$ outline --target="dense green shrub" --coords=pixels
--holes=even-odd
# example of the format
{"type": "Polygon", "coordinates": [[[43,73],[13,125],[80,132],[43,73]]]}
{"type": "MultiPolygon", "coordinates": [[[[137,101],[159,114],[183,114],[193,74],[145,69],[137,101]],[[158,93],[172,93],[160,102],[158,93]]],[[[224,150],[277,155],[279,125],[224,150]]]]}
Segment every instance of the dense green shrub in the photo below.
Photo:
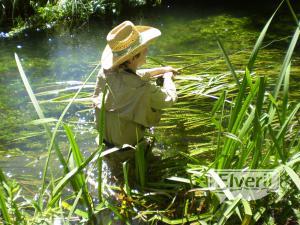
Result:
{"type": "Polygon", "coordinates": [[[90,17],[110,18],[123,14],[143,6],[148,7],[152,7],[158,4],[160,4],[161,0],[70,0],[51,0],[47,1],[43,0],[0,0],[0,26],[11,26],[18,29],[15,30],[21,30],[28,26],[33,27],[48,27],[57,22],[61,22],[66,23],[71,26],[87,21],[90,17]]]}

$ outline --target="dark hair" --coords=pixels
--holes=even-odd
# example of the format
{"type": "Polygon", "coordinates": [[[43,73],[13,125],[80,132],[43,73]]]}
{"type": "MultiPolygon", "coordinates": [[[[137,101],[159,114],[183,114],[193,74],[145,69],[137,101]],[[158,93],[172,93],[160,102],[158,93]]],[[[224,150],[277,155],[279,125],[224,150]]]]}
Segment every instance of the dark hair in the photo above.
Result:
{"type": "MultiPolygon", "coordinates": [[[[124,67],[122,68],[127,68],[129,63],[129,60],[126,61],[119,65],[120,69],[121,68],[124,67]]],[[[132,59],[136,59],[140,57],[141,53],[140,52],[138,53],[131,58],[132,59]]]]}

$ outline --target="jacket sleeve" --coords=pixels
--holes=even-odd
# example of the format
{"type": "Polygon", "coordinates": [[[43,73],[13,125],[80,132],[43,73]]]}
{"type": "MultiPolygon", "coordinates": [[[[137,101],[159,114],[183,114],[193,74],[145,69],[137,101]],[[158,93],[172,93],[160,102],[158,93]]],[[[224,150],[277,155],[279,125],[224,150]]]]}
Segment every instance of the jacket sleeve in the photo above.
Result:
{"type": "Polygon", "coordinates": [[[162,109],[170,107],[176,102],[177,98],[176,87],[172,79],[170,78],[164,78],[164,80],[163,87],[160,87],[153,84],[151,84],[150,90],[150,94],[151,98],[150,100],[150,104],[153,109],[162,109]]]}
{"type": "Polygon", "coordinates": [[[99,73],[98,73],[95,87],[94,92],[92,97],[96,97],[99,96],[100,92],[103,91],[105,84],[105,76],[102,69],[100,69],[99,73]]]}

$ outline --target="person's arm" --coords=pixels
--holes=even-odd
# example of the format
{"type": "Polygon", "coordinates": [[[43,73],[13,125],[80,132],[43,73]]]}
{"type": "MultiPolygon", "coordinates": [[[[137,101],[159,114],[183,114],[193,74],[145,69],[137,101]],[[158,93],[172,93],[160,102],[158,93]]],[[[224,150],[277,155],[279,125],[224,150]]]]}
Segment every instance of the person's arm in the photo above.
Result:
{"type": "Polygon", "coordinates": [[[100,102],[101,100],[99,96],[105,84],[105,78],[102,70],[100,70],[97,76],[96,84],[95,86],[93,96],[92,94],[93,107],[99,107],[100,102]]]}
{"type": "Polygon", "coordinates": [[[177,72],[175,71],[177,70],[170,66],[165,66],[167,67],[162,67],[147,69],[140,69],[136,71],[137,75],[139,75],[140,76],[142,80],[148,80],[155,76],[164,74],[168,72],[177,72]]]}
{"type": "Polygon", "coordinates": [[[168,72],[163,75],[164,80],[163,85],[162,87],[152,85],[151,90],[151,107],[154,109],[162,109],[170,107],[176,102],[177,98],[176,88],[175,84],[172,79],[173,78],[173,74],[172,72],[168,72]]]}

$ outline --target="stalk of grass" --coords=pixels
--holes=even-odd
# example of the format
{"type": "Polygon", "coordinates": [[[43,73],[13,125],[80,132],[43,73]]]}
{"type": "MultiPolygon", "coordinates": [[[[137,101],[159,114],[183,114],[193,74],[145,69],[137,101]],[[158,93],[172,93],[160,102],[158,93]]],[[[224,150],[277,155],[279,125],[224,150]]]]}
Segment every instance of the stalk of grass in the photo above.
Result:
{"type": "Polygon", "coordinates": [[[122,165],[123,169],[123,173],[125,186],[125,191],[128,196],[131,196],[131,190],[129,184],[128,173],[129,169],[129,165],[127,161],[125,161],[125,163],[124,161],[122,165]]]}
{"type": "Polygon", "coordinates": [[[254,215],[253,214],[253,218],[250,224],[251,225],[253,225],[257,224],[258,220],[259,221],[266,211],[266,208],[261,206],[257,208],[254,215]]]}
{"type": "Polygon", "coordinates": [[[154,215],[151,219],[150,217],[149,222],[162,221],[163,223],[172,225],[181,224],[191,223],[196,221],[200,223],[202,225],[207,225],[206,221],[212,220],[211,219],[211,215],[207,213],[203,213],[203,214],[192,216],[187,217],[189,218],[174,219],[170,219],[169,217],[162,215],[154,215]]]}
{"type": "Polygon", "coordinates": [[[283,0],[276,9],[275,11],[265,25],[259,36],[253,49],[247,65],[248,70],[251,72],[253,69],[254,63],[257,57],[258,52],[262,44],[264,38],[270,25],[273,18],[276,14],[277,12],[280,8],[284,1],[285,0],[283,0]]]}
{"type": "MultiPolygon", "coordinates": [[[[102,149],[103,151],[104,145],[102,145],[104,144],[100,145],[99,146],[96,151],[95,151],[82,163],[77,167],[73,169],[60,180],[53,190],[52,196],[57,196],[65,186],[69,183],[71,179],[83,170],[91,161],[95,161],[99,159],[102,149]]],[[[49,207],[53,206],[55,203],[57,199],[52,199],[48,204],[49,207]]]]}
{"type": "Polygon", "coordinates": [[[221,141],[221,133],[223,132],[223,128],[222,123],[223,125],[224,109],[226,101],[225,101],[227,94],[225,90],[220,97],[214,105],[212,111],[212,120],[215,125],[216,126],[218,130],[217,143],[216,153],[214,153],[218,156],[220,155],[221,141]],[[216,113],[222,106],[221,112],[220,121],[218,121],[215,115],[216,113]]]}
{"type": "Polygon", "coordinates": [[[7,183],[7,180],[1,168],[0,169],[0,183],[4,182],[7,183]]]}
{"type": "Polygon", "coordinates": [[[13,0],[12,3],[12,13],[11,17],[14,24],[14,22],[15,14],[18,2],[20,1],[18,0],[13,0]]]}
{"type": "MultiPolygon", "coordinates": [[[[83,172],[81,171],[74,177],[74,181],[76,181],[81,188],[83,194],[83,198],[86,206],[88,208],[89,216],[91,219],[93,216],[94,212],[93,207],[93,203],[90,195],[88,189],[85,176],[83,172]]],[[[81,165],[82,164],[84,160],[78,145],[75,139],[75,136],[70,128],[67,124],[63,124],[63,126],[66,132],[68,140],[69,140],[71,147],[72,152],[72,156],[74,160],[77,167],[81,165]]]]}
{"type": "MultiPolygon", "coordinates": [[[[40,119],[44,120],[45,118],[44,114],[38,102],[30,85],[26,75],[24,71],[18,56],[15,52],[15,58],[19,71],[21,77],[25,87],[36,111],[40,119]]],[[[52,145],[54,145],[55,149],[60,161],[62,164],[65,172],[67,173],[69,170],[67,165],[57,143],[53,141],[52,145]]],[[[44,129],[45,129],[48,136],[49,137],[53,136],[52,135],[52,133],[50,129],[47,125],[48,124],[44,124],[44,129]]],[[[42,197],[41,199],[42,194],[44,191],[45,179],[43,179],[41,191],[40,200],[41,201],[42,197]]],[[[50,157],[50,153],[48,157],[49,159],[50,157]]],[[[48,159],[46,163],[47,165],[48,163],[48,159]]]]}
{"type": "Polygon", "coordinates": [[[227,198],[230,200],[234,200],[234,196],[229,189],[228,189],[223,181],[215,171],[212,170],[208,171],[208,172],[218,185],[222,190],[227,198]]]}
{"type": "MultiPolygon", "coordinates": [[[[77,91],[71,100],[65,108],[57,122],[51,138],[50,145],[48,149],[48,155],[44,170],[43,175],[43,183],[45,182],[47,170],[49,162],[52,149],[53,145],[54,145],[57,132],[63,119],[73,102],[77,97],[82,89],[89,80],[100,65],[98,64],[91,72],[83,83],[81,88],[77,91]]],[[[81,189],[76,186],[74,186],[75,191],[79,191],[81,189]]]]}
{"type": "MultiPolygon", "coordinates": [[[[72,206],[67,203],[66,201],[62,201],[62,203],[61,203],[63,208],[69,210],[71,213],[73,210],[74,203],[76,203],[75,206],[75,208],[77,203],[78,203],[79,199],[76,198],[79,196],[80,195],[77,195],[75,200],[73,204],[72,206]],[[77,199],[77,202],[75,202],[76,201],[77,199]]],[[[78,216],[86,220],[90,219],[89,218],[88,213],[87,213],[84,211],[79,209],[75,209],[73,213],[78,216]]],[[[69,218],[68,220],[70,221],[69,218]]],[[[69,214],[70,216],[70,213],[69,214]]]]}
{"type": "Polygon", "coordinates": [[[5,223],[8,224],[12,224],[12,222],[11,218],[9,214],[9,212],[6,201],[5,199],[6,199],[3,189],[3,184],[1,184],[5,181],[1,180],[0,193],[0,199],[1,213],[5,223]]]}
{"type": "MultiPolygon", "coordinates": [[[[231,113],[230,118],[228,131],[233,134],[237,135],[240,127],[243,121],[245,116],[247,115],[246,113],[251,102],[255,96],[258,90],[258,88],[260,84],[260,80],[257,81],[254,87],[254,88],[249,94],[243,102],[243,98],[245,94],[246,93],[240,93],[245,91],[247,84],[246,74],[245,76],[240,91],[234,106],[233,112],[231,113]]],[[[218,165],[218,169],[225,168],[230,168],[232,158],[233,158],[236,147],[236,143],[234,143],[232,139],[226,139],[222,150],[220,159],[218,165]]]]}
{"type": "Polygon", "coordinates": [[[224,225],[226,222],[231,216],[236,209],[238,209],[239,204],[242,198],[242,196],[240,195],[238,196],[231,201],[226,209],[222,214],[221,218],[218,219],[218,225],[224,225]]]}
{"type": "Polygon", "coordinates": [[[296,172],[290,167],[286,165],[284,165],[284,168],[286,172],[292,180],[300,192],[300,178],[296,172]]]}
{"type": "Polygon", "coordinates": [[[289,87],[290,73],[290,69],[291,65],[290,62],[287,68],[283,83],[284,83],[283,86],[283,93],[282,108],[282,112],[281,121],[283,121],[286,117],[286,113],[288,109],[288,105],[289,91],[289,87]]]}
{"type": "Polygon", "coordinates": [[[286,2],[292,15],[297,26],[299,26],[298,21],[299,23],[299,21],[295,12],[294,11],[292,6],[291,5],[289,0],[286,0],[286,2]]]}
{"type": "Polygon", "coordinates": [[[223,54],[227,65],[229,68],[233,77],[236,82],[238,87],[240,86],[240,83],[234,68],[231,62],[230,61],[229,57],[220,39],[217,36],[217,41],[218,45],[222,51],[223,54]]]}
{"type": "Polygon", "coordinates": [[[276,139],[283,139],[288,125],[293,118],[294,118],[296,114],[299,110],[300,106],[300,103],[296,105],[296,106],[290,114],[285,120],[281,127],[276,136],[276,139]]]}
{"type": "Polygon", "coordinates": [[[287,127],[290,122],[295,116],[297,112],[298,112],[300,107],[300,102],[293,110],[290,114],[285,120],[284,122],[281,126],[277,134],[276,135],[271,125],[268,125],[270,135],[273,141],[273,146],[271,146],[278,150],[277,151],[276,153],[278,154],[283,162],[286,163],[287,160],[290,154],[290,152],[286,151],[284,147],[285,140],[285,136],[287,129],[287,127]]]}
{"type": "Polygon", "coordinates": [[[145,157],[145,147],[143,143],[139,143],[136,145],[135,154],[135,167],[136,177],[138,181],[141,186],[142,190],[144,188],[146,180],[145,179],[146,166],[145,157]]]}
{"type": "Polygon", "coordinates": [[[251,207],[250,203],[244,199],[241,200],[241,201],[243,205],[245,213],[243,220],[241,224],[242,225],[248,225],[250,224],[253,213],[251,207]]]}
{"type": "Polygon", "coordinates": [[[1,169],[0,170],[0,208],[2,212],[3,218],[7,224],[10,224],[10,221],[13,221],[13,223],[11,222],[11,224],[20,224],[18,223],[24,222],[24,220],[19,208],[18,204],[16,200],[20,195],[20,188],[18,184],[17,183],[8,181],[3,173],[1,169]]]}
{"type": "Polygon", "coordinates": [[[286,54],[280,71],[276,84],[273,94],[273,96],[275,99],[276,100],[279,94],[279,91],[283,80],[286,75],[288,68],[290,64],[292,55],[294,51],[295,47],[299,37],[300,31],[300,22],[299,25],[296,29],[294,33],[293,37],[290,43],[288,50],[286,54]]]}
{"type": "MultiPolygon", "coordinates": [[[[295,47],[299,37],[300,31],[300,22],[295,31],[284,59],[276,84],[273,92],[273,96],[275,100],[276,101],[278,97],[282,82],[283,81],[285,76],[289,76],[288,71],[291,60],[292,55],[294,51],[295,47]]],[[[270,123],[272,122],[275,113],[274,106],[270,104],[269,107],[269,112],[268,114],[270,115],[269,122],[270,123]]],[[[286,87],[285,90],[286,91],[287,91],[286,87]]],[[[287,101],[287,99],[284,100],[287,101]]],[[[285,118],[280,118],[283,119],[285,118]]]]}
{"type": "MultiPolygon", "coordinates": [[[[295,147],[296,151],[296,152],[300,152],[300,144],[299,139],[300,131],[300,127],[296,130],[297,131],[294,133],[299,135],[295,135],[291,142],[290,143],[288,148],[291,149],[294,147],[298,140],[298,147],[295,147]]],[[[300,122],[298,118],[298,123],[300,122]]]]}
{"type": "Polygon", "coordinates": [[[72,206],[69,211],[68,217],[67,218],[69,222],[72,215],[73,215],[75,211],[80,198],[81,198],[82,194],[82,188],[77,194],[77,195],[74,201],[72,206]]]}
{"type": "MultiPolygon", "coordinates": [[[[108,89],[109,88],[108,85],[105,85],[101,101],[100,118],[100,122],[99,120],[100,126],[98,132],[99,135],[98,140],[100,146],[101,146],[104,140],[105,124],[105,109],[104,105],[105,101],[105,97],[108,89]]],[[[102,166],[103,162],[102,161],[103,157],[99,157],[97,165],[98,171],[98,197],[99,201],[102,201],[102,191],[103,193],[102,186],[102,166]]],[[[105,148],[101,148],[100,154],[100,156],[104,149],[105,148]]]]}
{"type": "Polygon", "coordinates": [[[258,167],[262,152],[263,144],[264,134],[260,120],[262,113],[265,91],[265,82],[264,77],[260,77],[260,83],[255,106],[256,104],[253,123],[253,130],[255,137],[254,136],[253,146],[254,146],[252,162],[250,167],[253,169],[258,167]]]}
{"type": "MultiPolygon", "coordinates": [[[[59,119],[54,130],[53,135],[50,130],[50,129],[46,124],[44,125],[47,133],[51,138],[50,145],[48,149],[48,155],[43,173],[43,178],[42,187],[40,192],[39,199],[42,208],[42,197],[44,193],[45,187],[45,181],[49,162],[51,154],[52,147],[54,146],[57,154],[61,163],[63,164],[65,174],[68,174],[70,172],[66,162],[63,157],[61,151],[60,151],[58,146],[55,141],[56,134],[61,123],[65,115],[72,103],[78,95],[79,94],[81,90],[91,77],[98,67],[100,65],[97,65],[94,70],[93,70],[85,81],[82,86],[77,92],[69,103],[64,110],[59,119]]],[[[32,90],[28,81],[17,54],[15,54],[15,58],[18,66],[19,71],[27,91],[32,101],[38,115],[40,119],[45,119],[45,117],[32,90]]],[[[71,183],[73,188],[75,192],[79,192],[81,187],[80,186],[76,180],[71,179],[71,183]]],[[[56,202],[60,195],[54,195],[53,197],[54,201],[52,201],[52,203],[56,202]]],[[[90,217],[92,213],[92,212],[91,208],[89,208],[90,217]]],[[[89,202],[88,200],[87,203],[88,207],[90,207],[89,202]]]]}

